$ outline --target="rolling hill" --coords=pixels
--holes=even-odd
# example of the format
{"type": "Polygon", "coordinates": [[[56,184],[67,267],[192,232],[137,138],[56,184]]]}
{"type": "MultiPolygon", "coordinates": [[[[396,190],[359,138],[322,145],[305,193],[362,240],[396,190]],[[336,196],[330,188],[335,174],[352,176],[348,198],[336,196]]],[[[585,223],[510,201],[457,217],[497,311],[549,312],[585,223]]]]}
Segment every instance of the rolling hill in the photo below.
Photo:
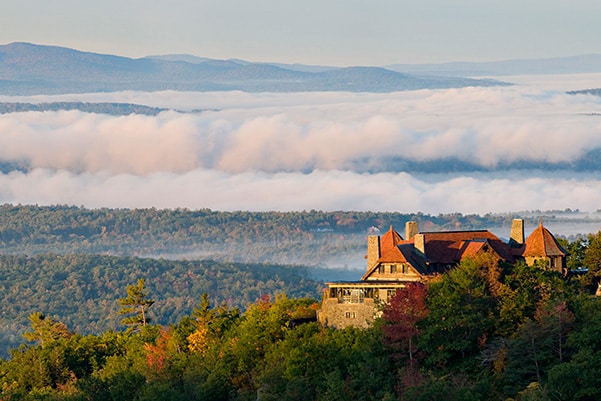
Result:
{"type": "Polygon", "coordinates": [[[253,63],[240,60],[215,60],[189,56],[153,56],[138,59],[86,52],[61,47],[37,45],[28,43],[13,43],[0,46],[0,94],[13,95],[50,94],[121,91],[125,90],[156,91],[160,90],[213,91],[238,90],[252,92],[346,91],[357,92],[389,92],[406,90],[447,88],[455,87],[508,85],[498,81],[473,79],[458,77],[438,77],[416,76],[378,67],[316,68],[279,64],[253,63]]]}

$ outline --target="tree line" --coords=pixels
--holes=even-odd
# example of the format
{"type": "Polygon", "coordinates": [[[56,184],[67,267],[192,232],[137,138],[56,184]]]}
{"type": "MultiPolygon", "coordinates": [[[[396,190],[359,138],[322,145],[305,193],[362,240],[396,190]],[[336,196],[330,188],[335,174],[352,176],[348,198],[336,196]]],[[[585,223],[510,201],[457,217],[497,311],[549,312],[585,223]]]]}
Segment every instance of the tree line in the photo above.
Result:
{"type": "MultiPolygon", "coordinates": [[[[334,262],[342,256],[352,255],[351,260],[361,260],[365,250],[365,238],[368,233],[386,232],[390,225],[402,230],[406,221],[417,221],[423,231],[470,229],[500,227],[509,232],[513,215],[464,215],[457,213],[434,216],[420,213],[411,214],[366,212],[326,212],[313,210],[300,212],[251,212],[243,211],[225,212],[206,209],[195,210],[181,209],[88,209],[71,206],[6,205],[0,205],[0,254],[74,253],[103,254],[178,259],[211,259],[230,262],[294,264],[324,266],[334,262]]],[[[527,222],[536,225],[543,212],[534,214],[527,222]]],[[[555,212],[549,212],[545,220],[554,218],[555,212]]]]}
{"type": "Polygon", "coordinates": [[[116,103],[102,102],[98,103],[80,102],[61,102],[39,103],[26,103],[0,102],[0,114],[20,112],[40,112],[49,111],[76,110],[89,113],[105,114],[115,116],[121,116],[133,114],[138,114],[151,116],[155,116],[168,109],[125,103],[116,103]]]}

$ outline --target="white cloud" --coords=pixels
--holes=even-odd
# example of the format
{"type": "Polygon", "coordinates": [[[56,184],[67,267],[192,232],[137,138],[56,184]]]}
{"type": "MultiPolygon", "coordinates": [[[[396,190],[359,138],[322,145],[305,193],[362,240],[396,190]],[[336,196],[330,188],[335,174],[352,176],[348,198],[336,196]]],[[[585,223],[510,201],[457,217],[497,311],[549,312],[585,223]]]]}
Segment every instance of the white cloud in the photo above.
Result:
{"type": "Polygon", "coordinates": [[[438,176],[433,180],[402,173],[361,174],[337,171],[315,171],[309,174],[247,172],[239,174],[230,174],[219,171],[198,169],[183,174],[167,173],[156,173],[145,176],[124,174],[90,173],[76,174],[71,172],[37,169],[28,173],[16,172],[0,175],[0,203],[70,204],[91,207],[147,207],[170,208],[184,207],[192,209],[207,208],[218,210],[288,211],[293,210],[359,210],[437,213],[463,212],[470,213],[506,212],[524,210],[576,209],[593,211],[598,209],[601,202],[601,181],[589,176],[577,178],[569,175],[553,178],[541,173],[530,177],[522,178],[515,171],[509,175],[438,176]]]}
{"type": "MultiPolygon", "coordinates": [[[[203,94],[157,93],[154,105],[165,106],[169,99],[180,108],[219,108],[198,114],[163,113],[156,117],[144,116],[113,117],[75,112],[17,113],[0,116],[0,160],[29,160],[33,167],[96,172],[126,173],[140,175],[163,171],[180,173],[202,167],[233,173],[258,170],[273,173],[280,171],[332,170],[346,168],[354,160],[367,159],[377,160],[387,157],[402,157],[418,161],[429,161],[445,158],[456,158],[488,167],[519,160],[561,162],[574,160],[591,148],[601,147],[601,118],[589,114],[601,111],[601,97],[576,96],[521,87],[504,88],[474,88],[377,94],[321,93],[252,95],[243,93],[203,94]]],[[[129,101],[150,100],[151,94],[120,94],[129,101]]]]}
{"type": "Polygon", "coordinates": [[[576,174],[555,177],[529,171],[453,176],[447,174],[414,176],[404,173],[362,174],[347,170],[357,159],[376,167],[385,157],[396,156],[421,161],[456,158],[486,166],[519,160],[556,162],[573,160],[592,148],[601,148],[601,117],[587,114],[601,112],[601,98],[590,96],[572,96],[527,85],[501,88],[473,88],[381,94],[322,93],[273,94],[168,92],[71,95],[18,98],[2,97],[0,101],[118,101],[187,110],[204,109],[202,113],[185,114],[171,111],[155,116],[106,116],[74,111],[0,114],[0,162],[28,161],[34,170],[0,175],[0,203],[72,204],[93,207],[174,207],[258,210],[342,209],[440,213],[447,212],[483,213],[535,209],[598,209],[601,202],[601,180],[576,174]]]}

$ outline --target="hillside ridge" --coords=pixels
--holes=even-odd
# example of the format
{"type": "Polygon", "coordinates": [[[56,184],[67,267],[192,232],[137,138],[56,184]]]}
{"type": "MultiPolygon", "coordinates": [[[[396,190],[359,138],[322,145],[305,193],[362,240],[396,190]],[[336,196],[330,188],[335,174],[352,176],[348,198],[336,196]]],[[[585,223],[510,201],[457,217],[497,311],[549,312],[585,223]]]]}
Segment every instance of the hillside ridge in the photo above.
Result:
{"type": "Polygon", "coordinates": [[[105,92],[129,90],[148,91],[170,90],[193,91],[225,91],[238,90],[248,92],[290,92],[313,91],[384,92],[425,89],[457,88],[471,86],[495,86],[508,84],[499,81],[474,79],[459,77],[429,77],[406,74],[381,67],[353,66],[342,68],[289,68],[284,64],[254,63],[237,60],[192,59],[188,57],[164,57],[154,56],[135,59],[121,56],[85,52],[63,47],[16,42],[0,46],[0,94],[15,95],[81,93],[88,92],[105,92]]]}

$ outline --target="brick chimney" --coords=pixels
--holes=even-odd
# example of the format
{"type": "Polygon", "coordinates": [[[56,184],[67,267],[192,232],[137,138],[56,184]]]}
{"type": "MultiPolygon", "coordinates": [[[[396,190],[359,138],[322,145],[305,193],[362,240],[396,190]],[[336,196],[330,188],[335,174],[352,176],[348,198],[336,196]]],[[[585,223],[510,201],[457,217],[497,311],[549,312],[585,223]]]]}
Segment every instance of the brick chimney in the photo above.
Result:
{"type": "Polygon", "coordinates": [[[413,236],[419,232],[418,227],[418,223],[414,221],[407,221],[405,227],[405,240],[409,240],[414,237],[413,236]]]}
{"type": "Polygon", "coordinates": [[[377,261],[380,257],[380,237],[376,235],[369,235],[368,238],[367,264],[368,271],[377,261]]]}
{"type": "Polygon", "coordinates": [[[514,219],[512,222],[509,244],[512,246],[518,246],[523,245],[525,241],[524,228],[524,219],[514,219]]]}

